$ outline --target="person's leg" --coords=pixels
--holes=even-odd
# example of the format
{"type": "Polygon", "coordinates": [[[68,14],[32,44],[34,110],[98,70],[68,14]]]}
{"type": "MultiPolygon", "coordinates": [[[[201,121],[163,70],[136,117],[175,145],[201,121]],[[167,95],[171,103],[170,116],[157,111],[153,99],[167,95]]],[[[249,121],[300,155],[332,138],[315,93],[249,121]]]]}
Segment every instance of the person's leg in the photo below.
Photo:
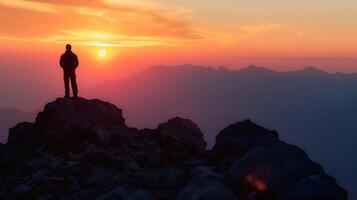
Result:
{"type": "Polygon", "coordinates": [[[74,97],[77,97],[78,95],[78,89],[76,79],[76,75],[74,70],[71,74],[70,78],[71,80],[71,84],[73,92],[74,97]]]}
{"type": "Polygon", "coordinates": [[[64,78],[65,92],[65,97],[69,97],[70,93],[69,82],[70,77],[68,72],[64,72],[64,78]]]}

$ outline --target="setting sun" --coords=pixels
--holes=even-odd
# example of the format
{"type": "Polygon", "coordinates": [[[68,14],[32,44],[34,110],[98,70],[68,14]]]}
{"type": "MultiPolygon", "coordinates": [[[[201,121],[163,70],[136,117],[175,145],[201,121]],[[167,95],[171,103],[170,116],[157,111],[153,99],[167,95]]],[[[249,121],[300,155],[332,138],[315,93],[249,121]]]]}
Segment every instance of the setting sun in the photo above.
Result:
{"type": "Polygon", "coordinates": [[[103,58],[107,56],[107,51],[104,49],[100,49],[98,52],[98,56],[103,58]]]}

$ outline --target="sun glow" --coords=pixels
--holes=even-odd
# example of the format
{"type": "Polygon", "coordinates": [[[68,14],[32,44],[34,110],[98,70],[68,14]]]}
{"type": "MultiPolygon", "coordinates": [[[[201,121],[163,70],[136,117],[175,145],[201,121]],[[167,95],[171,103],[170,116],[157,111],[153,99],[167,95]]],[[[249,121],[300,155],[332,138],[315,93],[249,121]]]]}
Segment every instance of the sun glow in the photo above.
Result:
{"type": "Polygon", "coordinates": [[[106,57],[107,55],[107,51],[104,49],[100,49],[98,52],[98,56],[102,58],[106,57]]]}

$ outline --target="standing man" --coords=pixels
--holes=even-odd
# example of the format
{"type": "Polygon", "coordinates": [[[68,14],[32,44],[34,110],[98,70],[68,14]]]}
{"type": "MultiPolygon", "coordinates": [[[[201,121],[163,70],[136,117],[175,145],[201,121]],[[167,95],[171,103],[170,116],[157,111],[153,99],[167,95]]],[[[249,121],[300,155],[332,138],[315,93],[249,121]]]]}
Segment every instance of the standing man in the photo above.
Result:
{"type": "Polygon", "coordinates": [[[78,90],[76,80],[76,76],[75,71],[79,64],[77,55],[72,52],[72,48],[70,44],[66,44],[66,52],[62,54],[60,60],[60,65],[62,69],[63,67],[64,76],[65,94],[65,98],[68,98],[70,95],[69,80],[71,83],[72,89],[74,97],[78,97],[78,90]]]}

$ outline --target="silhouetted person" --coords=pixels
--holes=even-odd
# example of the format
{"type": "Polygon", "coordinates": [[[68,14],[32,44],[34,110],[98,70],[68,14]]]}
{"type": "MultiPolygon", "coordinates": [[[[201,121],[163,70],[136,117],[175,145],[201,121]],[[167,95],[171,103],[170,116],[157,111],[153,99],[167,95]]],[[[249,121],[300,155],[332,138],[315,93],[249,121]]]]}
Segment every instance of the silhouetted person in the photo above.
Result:
{"type": "Polygon", "coordinates": [[[63,69],[64,75],[65,95],[65,97],[69,97],[70,95],[69,81],[71,81],[71,84],[73,92],[74,97],[77,97],[78,95],[78,90],[76,80],[76,76],[75,71],[79,64],[77,55],[72,52],[71,49],[72,48],[70,44],[67,44],[66,47],[66,51],[65,53],[61,55],[60,61],[60,65],[63,69]]]}

